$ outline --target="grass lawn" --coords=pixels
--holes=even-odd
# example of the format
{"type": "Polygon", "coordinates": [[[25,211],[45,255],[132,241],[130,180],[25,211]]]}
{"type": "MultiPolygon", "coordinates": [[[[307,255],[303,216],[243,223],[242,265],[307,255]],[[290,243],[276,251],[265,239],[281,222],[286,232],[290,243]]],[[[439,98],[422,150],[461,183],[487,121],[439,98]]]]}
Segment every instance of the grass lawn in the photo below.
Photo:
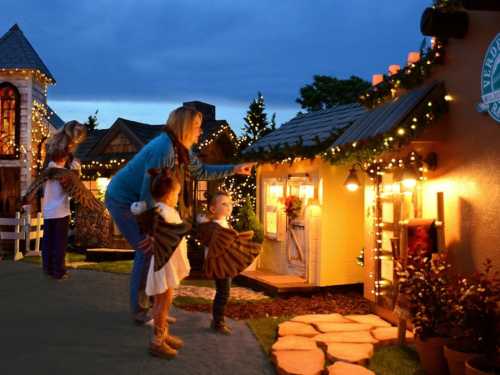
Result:
{"type": "Polygon", "coordinates": [[[285,317],[283,316],[274,318],[273,317],[252,319],[247,320],[247,324],[255,336],[262,348],[265,353],[269,355],[271,351],[272,346],[276,340],[278,325],[283,322],[290,319],[292,317],[285,317]]]}
{"type": "MultiPolygon", "coordinates": [[[[373,371],[378,375],[425,375],[420,366],[417,353],[411,347],[402,347],[394,345],[380,348],[375,351],[375,353],[367,367],[373,371]]],[[[282,322],[290,319],[290,317],[268,317],[270,318],[249,319],[247,324],[254,334],[266,354],[270,355],[272,345],[276,340],[278,325],[282,322]]]]}

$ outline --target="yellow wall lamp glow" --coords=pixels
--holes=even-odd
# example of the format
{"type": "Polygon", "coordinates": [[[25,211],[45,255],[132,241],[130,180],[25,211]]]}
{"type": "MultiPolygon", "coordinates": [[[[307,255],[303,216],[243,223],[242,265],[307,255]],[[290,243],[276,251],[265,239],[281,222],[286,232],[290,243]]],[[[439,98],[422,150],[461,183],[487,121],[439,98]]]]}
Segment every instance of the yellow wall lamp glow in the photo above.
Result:
{"type": "Polygon", "coordinates": [[[357,191],[360,185],[360,183],[355,167],[351,168],[347,177],[344,183],[344,185],[347,189],[348,190],[352,192],[357,191]]]}

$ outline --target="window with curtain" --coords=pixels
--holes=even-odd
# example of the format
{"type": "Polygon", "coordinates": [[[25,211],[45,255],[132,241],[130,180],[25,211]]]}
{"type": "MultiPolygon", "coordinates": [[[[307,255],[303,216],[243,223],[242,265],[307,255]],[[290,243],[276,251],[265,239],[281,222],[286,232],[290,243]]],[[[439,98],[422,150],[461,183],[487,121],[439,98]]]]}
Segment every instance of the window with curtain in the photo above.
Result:
{"type": "Polygon", "coordinates": [[[19,108],[20,104],[19,99],[19,93],[15,86],[14,85],[7,83],[0,84],[0,158],[11,157],[16,157],[16,148],[19,136],[19,108]]]}

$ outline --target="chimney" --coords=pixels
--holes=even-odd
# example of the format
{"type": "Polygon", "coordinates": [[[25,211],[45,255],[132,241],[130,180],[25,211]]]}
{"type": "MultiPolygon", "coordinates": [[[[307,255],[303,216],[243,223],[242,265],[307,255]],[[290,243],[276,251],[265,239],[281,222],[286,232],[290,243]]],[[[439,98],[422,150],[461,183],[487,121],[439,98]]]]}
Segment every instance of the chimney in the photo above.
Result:
{"type": "Polygon", "coordinates": [[[216,118],[216,112],[215,114],[216,109],[215,106],[210,104],[199,101],[191,101],[189,102],[185,102],[184,101],[183,106],[187,107],[191,107],[197,110],[202,113],[204,122],[210,121],[214,121],[216,118]]]}

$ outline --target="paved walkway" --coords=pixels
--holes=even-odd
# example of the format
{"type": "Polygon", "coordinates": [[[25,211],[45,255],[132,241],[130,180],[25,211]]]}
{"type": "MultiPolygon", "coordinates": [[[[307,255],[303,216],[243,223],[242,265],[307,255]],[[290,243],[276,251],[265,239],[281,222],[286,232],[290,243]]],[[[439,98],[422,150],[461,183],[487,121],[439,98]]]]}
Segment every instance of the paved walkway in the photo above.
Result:
{"type": "Polygon", "coordinates": [[[146,351],[151,327],[136,327],[131,323],[128,313],[128,276],[123,275],[83,270],[71,270],[71,279],[60,282],[45,278],[37,265],[0,260],[0,375],[43,374],[86,374],[142,374],[146,375],[165,374],[199,375],[208,374],[220,375],[273,374],[272,367],[248,327],[242,322],[231,321],[234,332],[230,338],[214,334],[207,328],[211,317],[202,313],[192,313],[173,308],[173,314],[179,320],[172,328],[173,333],[182,337],[186,345],[174,361],[165,361],[150,357],[146,351]]]}

